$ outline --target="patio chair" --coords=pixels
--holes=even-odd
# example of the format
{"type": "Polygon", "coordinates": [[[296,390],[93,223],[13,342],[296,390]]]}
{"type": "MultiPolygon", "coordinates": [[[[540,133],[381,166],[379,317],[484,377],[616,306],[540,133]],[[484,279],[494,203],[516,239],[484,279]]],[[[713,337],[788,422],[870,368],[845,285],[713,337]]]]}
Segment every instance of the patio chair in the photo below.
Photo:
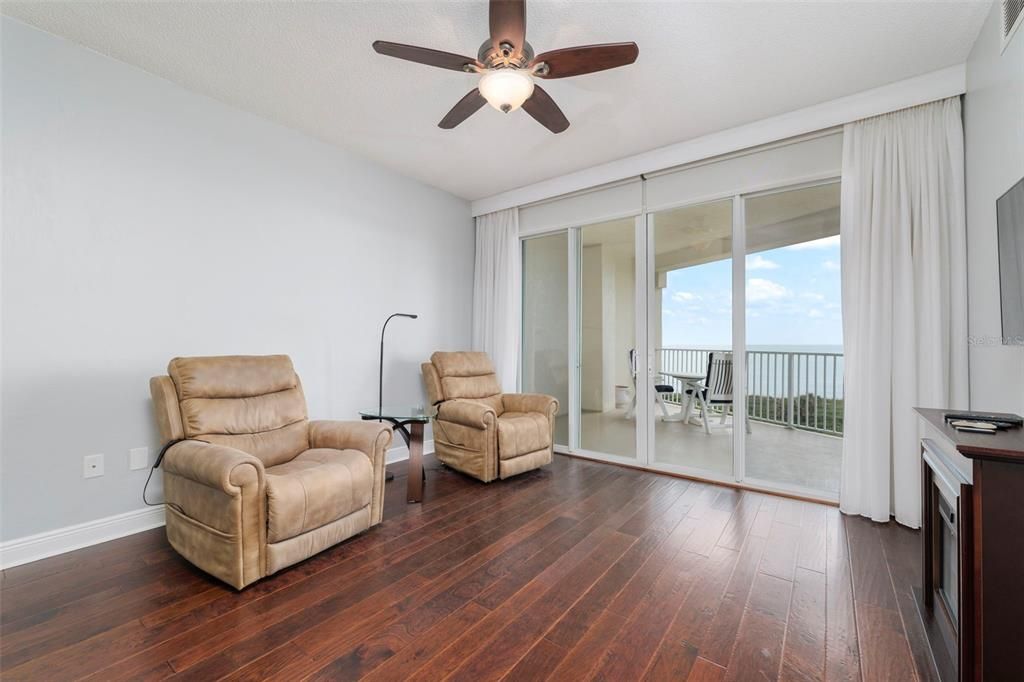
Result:
{"type": "MultiPolygon", "coordinates": [[[[635,349],[628,350],[628,360],[633,386],[633,396],[629,407],[625,415],[627,419],[633,418],[636,410],[638,390],[637,383],[637,354],[635,349]]],[[[676,393],[675,387],[668,384],[655,384],[655,401],[660,407],[664,418],[670,416],[662,396],[664,394],[676,393]]]]}
{"type": "MultiPolygon", "coordinates": [[[[711,434],[708,417],[709,407],[713,405],[721,406],[720,424],[724,424],[730,410],[735,414],[735,407],[732,394],[733,386],[733,364],[731,352],[710,352],[708,358],[708,368],[704,382],[696,381],[687,382],[685,387],[686,403],[683,414],[689,415],[694,402],[700,403],[703,426],[706,433],[711,434]]],[[[746,433],[751,433],[750,420],[745,418],[746,433]]]]}

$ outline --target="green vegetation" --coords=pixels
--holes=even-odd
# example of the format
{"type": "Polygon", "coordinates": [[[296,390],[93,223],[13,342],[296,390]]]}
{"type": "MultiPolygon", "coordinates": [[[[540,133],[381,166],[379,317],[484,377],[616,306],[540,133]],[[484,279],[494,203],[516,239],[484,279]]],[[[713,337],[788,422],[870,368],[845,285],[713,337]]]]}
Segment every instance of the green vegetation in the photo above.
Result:
{"type": "MultiPolygon", "coordinates": [[[[844,406],[842,400],[833,401],[820,396],[809,394],[796,396],[794,402],[794,416],[792,423],[797,427],[805,427],[828,431],[843,433],[844,417],[844,406]]],[[[760,418],[774,422],[790,423],[788,411],[789,406],[786,398],[766,396],[748,396],[748,414],[756,419],[760,418]]]]}

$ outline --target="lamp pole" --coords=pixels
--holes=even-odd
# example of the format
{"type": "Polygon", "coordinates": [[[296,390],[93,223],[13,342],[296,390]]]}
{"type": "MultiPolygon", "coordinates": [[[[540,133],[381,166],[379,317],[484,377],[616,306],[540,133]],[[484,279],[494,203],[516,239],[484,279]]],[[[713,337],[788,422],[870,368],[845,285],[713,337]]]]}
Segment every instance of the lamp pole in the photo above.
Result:
{"type": "Polygon", "coordinates": [[[382,421],[380,417],[382,410],[383,365],[384,353],[384,344],[385,332],[388,324],[394,317],[403,317],[413,319],[417,319],[418,315],[406,313],[394,313],[387,318],[382,327],[380,345],[379,368],[379,381],[378,404],[378,421],[382,421]]]}

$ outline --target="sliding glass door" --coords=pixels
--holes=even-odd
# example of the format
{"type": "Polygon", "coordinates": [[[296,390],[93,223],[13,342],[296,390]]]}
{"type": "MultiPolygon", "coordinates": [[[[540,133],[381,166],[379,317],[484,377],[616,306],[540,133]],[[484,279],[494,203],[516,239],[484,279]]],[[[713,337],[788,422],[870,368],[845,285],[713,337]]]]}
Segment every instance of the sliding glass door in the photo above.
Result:
{"type": "Polygon", "coordinates": [[[746,256],[745,311],[747,413],[752,424],[745,443],[745,475],[749,480],[815,494],[838,495],[843,431],[843,364],[839,230],[840,186],[838,181],[750,196],[744,199],[746,256]]]}
{"type": "Polygon", "coordinates": [[[569,445],[569,386],[570,380],[569,361],[570,328],[569,319],[569,232],[563,232],[522,240],[523,317],[522,322],[521,391],[551,395],[558,399],[559,406],[554,435],[555,444],[564,448],[569,445]]]}
{"type": "Polygon", "coordinates": [[[644,383],[638,380],[641,358],[636,341],[636,219],[628,218],[583,226],[575,231],[578,246],[576,257],[578,288],[578,392],[577,443],[581,451],[635,460],[637,453],[637,423],[646,417],[640,403],[644,398],[644,383]]]}
{"type": "Polygon", "coordinates": [[[839,260],[839,182],[827,180],[673,206],[639,216],[583,225],[523,240],[523,348],[521,390],[553,394],[561,403],[555,443],[572,453],[710,479],[834,499],[838,493],[843,424],[843,368],[839,260]]]}
{"type": "Polygon", "coordinates": [[[657,212],[650,215],[653,265],[649,285],[650,334],[655,366],[655,400],[652,460],[695,473],[731,480],[734,460],[731,407],[732,391],[731,368],[733,309],[732,198],[657,212]]]}

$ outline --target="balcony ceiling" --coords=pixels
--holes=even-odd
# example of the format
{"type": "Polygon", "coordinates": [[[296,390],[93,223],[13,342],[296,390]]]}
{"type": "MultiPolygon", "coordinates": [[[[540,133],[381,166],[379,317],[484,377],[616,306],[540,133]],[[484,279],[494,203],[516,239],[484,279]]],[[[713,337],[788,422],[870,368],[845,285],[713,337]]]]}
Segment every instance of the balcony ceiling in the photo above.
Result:
{"type": "Polygon", "coordinates": [[[304,132],[465,198],[475,199],[615,159],[837,98],[963,62],[990,7],[980,2],[804,2],[714,3],[533,1],[528,3],[528,39],[538,51],[587,43],[633,40],[640,46],[640,59],[631,67],[544,84],[573,124],[564,134],[554,136],[520,111],[505,115],[486,107],[452,132],[435,127],[446,111],[476,83],[472,76],[381,57],[369,48],[374,38],[413,43],[472,56],[487,34],[487,2],[3,2],[3,13],[163,77],[192,90],[304,132]]]}
{"type": "MultiPolygon", "coordinates": [[[[748,254],[838,234],[839,218],[839,186],[836,182],[823,185],[774,193],[754,198],[747,202],[748,254]]],[[[658,270],[671,270],[732,257],[732,199],[727,199],[662,211],[654,214],[655,234],[655,255],[658,270]]],[[[588,226],[582,231],[582,246],[602,245],[631,252],[633,248],[633,219],[622,219],[588,226]]]]}

